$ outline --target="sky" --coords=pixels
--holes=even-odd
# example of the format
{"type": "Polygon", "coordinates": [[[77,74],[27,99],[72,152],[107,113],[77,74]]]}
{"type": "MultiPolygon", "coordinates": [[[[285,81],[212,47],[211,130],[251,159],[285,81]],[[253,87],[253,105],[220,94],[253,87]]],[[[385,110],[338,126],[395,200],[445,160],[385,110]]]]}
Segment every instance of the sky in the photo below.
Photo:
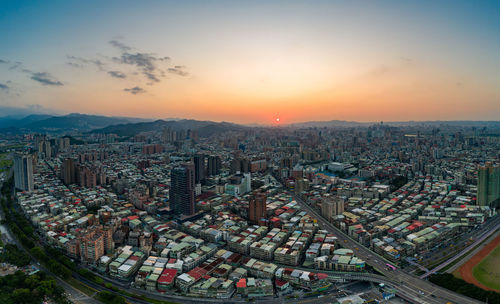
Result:
{"type": "Polygon", "coordinates": [[[0,106],[27,108],[49,113],[78,113],[155,118],[184,118],[247,123],[284,123],[331,120],[370,121],[443,120],[500,120],[500,1],[180,1],[0,1],[0,106]]]}

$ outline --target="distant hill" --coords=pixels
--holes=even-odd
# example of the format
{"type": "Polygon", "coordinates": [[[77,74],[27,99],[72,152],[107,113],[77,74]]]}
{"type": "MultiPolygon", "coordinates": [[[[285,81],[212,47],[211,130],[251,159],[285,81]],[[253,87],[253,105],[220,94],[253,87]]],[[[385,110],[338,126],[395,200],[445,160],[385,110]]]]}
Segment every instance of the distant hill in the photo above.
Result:
{"type": "Polygon", "coordinates": [[[0,129],[3,128],[21,128],[32,123],[52,117],[52,115],[40,114],[34,114],[22,117],[16,116],[12,116],[0,117],[0,129]]]}
{"type": "MultiPolygon", "coordinates": [[[[496,129],[500,128],[500,121],[468,121],[464,120],[462,121],[397,121],[383,122],[384,125],[399,127],[408,126],[421,126],[434,127],[445,126],[468,127],[478,127],[480,128],[484,127],[496,129]]],[[[316,128],[349,127],[367,127],[376,124],[380,124],[380,122],[360,122],[337,120],[330,121],[316,121],[288,124],[286,127],[297,128],[316,128]]]]}
{"type": "Polygon", "coordinates": [[[30,115],[22,118],[0,117],[0,132],[10,132],[8,133],[29,131],[34,132],[56,132],[79,131],[86,131],[106,127],[111,125],[138,122],[139,121],[147,121],[147,119],[116,117],[83,114],[75,113],[61,116],[45,115],[30,115]]]}
{"type": "Polygon", "coordinates": [[[372,123],[367,123],[350,121],[338,120],[332,120],[330,121],[314,121],[295,123],[287,125],[288,127],[297,128],[309,128],[340,127],[353,127],[368,126],[374,124],[372,123]]]}
{"type": "Polygon", "coordinates": [[[143,132],[160,131],[168,127],[174,130],[188,130],[188,129],[197,131],[199,136],[205,137],[230,131],[242,131],[250,128],[244,126],[226,122],[201,121],[195,120],[182,119],[180,120],[168,120],[170,121],[162,120],[158,120],[151,122],[146,122],[122,124],[109,126],[101,129],[92,130],[91,133],[115,134],[119,136],[134,136],[143,132]]]}
{"type": "MultiPolygon", "coordinates": [[[[91,115],[76,113],[65,115],[50,115],[41,113],[31,114],[17,114],[7,109],[8,116],[0,117],[0,133],[20,134],[27,132],[59,133],[74,132],[111,133],[123,136],[133,136],[143,132],[157,131],[167,127],[177,130],[196,130],[200,136],[205,137],[230,131],[242,131],[254,128],[266,128],[262,125],[242,125],[226,122],[219,122],[172,118],[159,120],[125,117],[91,115]]],[[[398,122],[384,122],[384,125],[398,127],[432,127],[438,128],[442,126],[462,128],[478,128],[497,134],[500,129],[500,121],[402,121],[398,122]]],[[[296,123],[280,126],[284,128],[300,129],[305,128],[341,128],[368,127],[381,122],[361,122],[337,120],[329,121],[315,121],[296,123]]]]}

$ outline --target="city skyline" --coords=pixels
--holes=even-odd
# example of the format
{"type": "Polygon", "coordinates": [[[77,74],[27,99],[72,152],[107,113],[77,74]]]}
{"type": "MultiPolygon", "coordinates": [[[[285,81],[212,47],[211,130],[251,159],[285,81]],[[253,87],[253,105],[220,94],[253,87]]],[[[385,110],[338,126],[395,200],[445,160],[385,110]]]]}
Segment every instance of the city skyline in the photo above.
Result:
{"type": "Polygon", "coordinates": [[[200,2],[152,2],[117,5],[113,2],[69,4],[64,2],[33,4],[21,1],[2,5],[0,23],[5,40],[0,47],[0,106],[36,108],[41,112],[62,113],[76,112],[101,115],[152,118],[176,117],[241,123],[282,124],[307,121],[342,120],[353,121],[464,120],[496,120],[500,115],[499,39],[495,32],[500,26],[497,16],[500,9],[498,2],[482,2],[480,6],[465,2],[447,2],[399,3],[392,1],[358,4],[346,2],[267,2],[238,3],[219,1],[208,4],[200,2]]]}

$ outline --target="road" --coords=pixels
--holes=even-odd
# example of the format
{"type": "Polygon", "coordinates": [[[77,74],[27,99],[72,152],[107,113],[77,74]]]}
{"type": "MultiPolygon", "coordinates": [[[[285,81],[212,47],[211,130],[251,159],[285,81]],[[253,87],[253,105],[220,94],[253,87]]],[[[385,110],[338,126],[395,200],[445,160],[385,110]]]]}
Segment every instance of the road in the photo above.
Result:
{"type": "MultiPolygon", "coordinates": [[[[32,256],[30,252],[26,250],[15,236],[9,229],[6,225],[1,225],[2,234],[5,233],[9,236],[10,241],[14,243],[20,249],[26,252],[31,257],[32,261],[37,262],[37,267],[51,276],[56,280],[57,284],[64,288],[69,300],[74,303],[91,304],[99,304],[102,303],[88,296],[82,292],[61,279],[46,268],[41,264],[39,262],[36,258],[32,256]]],[[[0,219],[3,219],[5,216],[1,207],[0,210],[0,219]]],[[[7,179],[7,181],[12,173],[12,169],[7,179]]],[[[0,185],[0,189],[3,185],[3,181],[0,185]]]]}
{"type": "Polygon", "coordinates": [[[491,221],[496,224],[496,225],[488,229],[472,244],[453,257],[449,259],[433,269],[427,272],[420,276],[421,279],[423,279],[434,273],[435,273],[444,268],[472,250],[478,245],[488,238],[500,228],[500,217],[498,216],[491,221]]]}
{"type": "Polygon", "coordinates": [[[409,274],[399,269],[393,270],[387,270],[386,263],[390,263],[389,261],[370,250],[348,236],[342,231],[333,225],[324,218],[315,210],[299,197],[292,194],[299,205],[308,213],[316,218],[321,229],[323,229],[335,234],[339,240],[340,244],[344,247],[353,250],[356,255],[375,268],[384,275],[399,283],[393,286],[396,290],[398,295],[404,299],[413,303],[422,304],[434,304],[451,302],[452,303],[468,304],[483,303],[480,301],[469,298],[433,284],[414,275],[409,274]]]}

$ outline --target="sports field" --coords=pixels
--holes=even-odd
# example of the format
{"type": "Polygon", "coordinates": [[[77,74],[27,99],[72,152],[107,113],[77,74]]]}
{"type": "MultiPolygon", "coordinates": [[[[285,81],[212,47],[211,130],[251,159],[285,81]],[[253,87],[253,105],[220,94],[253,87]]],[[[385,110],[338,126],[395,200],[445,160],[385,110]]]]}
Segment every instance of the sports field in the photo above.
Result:
{"type": "Polygon", "coordinates": [[[482,260],[474,267],[472,272],[475,278],[480,282],[488,287],[500,292],[500,245],[497,245],[495,249],[491,252],[482,260]]]}
{"type": "Polygon", "coordinates": [[[460,277],[466,281],[486,290],[491,290],[500,292],[500,234],[494,239],[492,240],[463,265],[459,269],[460,277]]]}

